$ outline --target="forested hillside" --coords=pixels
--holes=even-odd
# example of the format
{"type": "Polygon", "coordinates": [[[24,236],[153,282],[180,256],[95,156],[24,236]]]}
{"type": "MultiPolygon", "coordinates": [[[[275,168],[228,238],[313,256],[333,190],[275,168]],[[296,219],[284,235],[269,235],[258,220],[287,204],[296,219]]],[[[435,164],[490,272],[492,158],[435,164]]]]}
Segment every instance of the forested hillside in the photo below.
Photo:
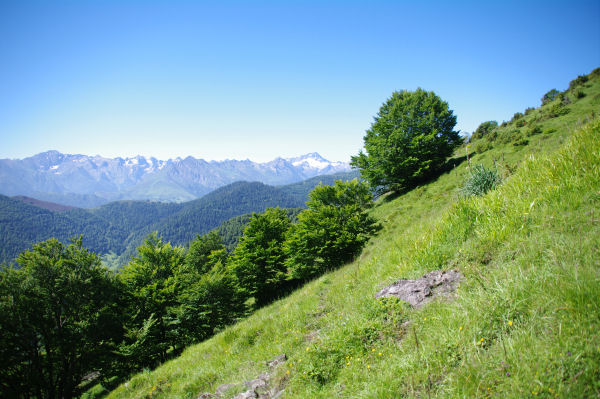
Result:
{"type": "Polygon", "coordinates": [[[194,200],[216,189],[238,181],[258,181],[271,185],[290,184],[321,175],[349,171],[348,163],[328,161],[315,152],[289,159],[277,158],[270,162],[258,163],[247,160],[208,161],[190,156],[162,161],[152,157],[110,158],[77,154],[63,154],[57,151],[47,151],[24,159],[0,159],[0,193],[6,195],[26,195],[37,199],[86,208],[94,207],[118,200],[138,200],[162,202],[182,202],[194,200]]]}
{"type": "MultiPolygon", "coordinates": [[[[167,240],[178,245],[183,245],[190,241],[198,234],[203,234],[217,227],[222,223],[233,217],[253,212],[262,212],[268,207],[296,208],[303,207],[311,190],[320,183],[332,184],[335,179],[350,180],[356,176],[357,172],[346,172],[333,175],[318,176],[303,182],[282,186],[270,186],[260,183],[238,182],[216,190],[202,198],[184,203],[167,203],[144,201],[117,201],[92,209],[77,208],[56,212],[0,195],[0,262],[10,262],[22,251],[34,243],[53,237],[65,243],[70,238],[82,235],[84,246],[99,254],[108,254],[105,259],[114,268],[126,263],[149,233],[156,231],[167,240]]],[[[227,241],[229,246],[238,239],[229,232],[227,241]]]]}

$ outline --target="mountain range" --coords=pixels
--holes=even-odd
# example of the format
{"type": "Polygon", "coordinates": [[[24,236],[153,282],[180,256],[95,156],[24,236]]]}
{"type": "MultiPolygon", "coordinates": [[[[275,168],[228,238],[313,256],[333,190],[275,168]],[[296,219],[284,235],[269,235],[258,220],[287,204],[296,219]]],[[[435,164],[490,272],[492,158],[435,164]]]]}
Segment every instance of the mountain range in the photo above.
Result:
{"type": "Polygon", "coordinates": [[[23,159],[0,159],[0,194],[11,196],[20,195],[71,206],[89,208],[98,206],[117,200],[146,200],[164,202],[183,202],[196,199],[218,188],[237,181],[256,181],[270,185],[283,185],[298,182],[316,176],[348,171],[350,167],[348,163],[328,161],[316,152],[293,158],[277,158],[269,162],[261,163],[243,160],[208,161],[191,157],[160,160],[153,157],[109,158],[76,154],[63,154],[57,151],[48,151],[23,159]]]}
{"type": "Polygon", "coordinates": [[[185,245],[199,234],[203,234],[220,226],[224,222],[241,215],[247,215],[231,222],[220,231],[229,249],[235,244],[249,218],[247,214],[254,212],[263,212],[267,207],[296,208],[304,207],[310,191],[319,184],[331,185],[336,180],[350,180],[360,176],[356,170],[329,175],[318,176],[299,182],[287,185],[273,186],[257,182],[235,182],[219,188],[200,198],[188,202],[116,201],[91,209],[75,208],[22,196],[8,197],[0,194],[0,262],[10,262],[21,252],[37,242],[54,237],[65,243],[69,238],[82,235],[84,245],[93,251],[107,256],[110,264],[120,266],[127,262],[148,234],[156,230],[164,240],[176,245],[185,245]]]}

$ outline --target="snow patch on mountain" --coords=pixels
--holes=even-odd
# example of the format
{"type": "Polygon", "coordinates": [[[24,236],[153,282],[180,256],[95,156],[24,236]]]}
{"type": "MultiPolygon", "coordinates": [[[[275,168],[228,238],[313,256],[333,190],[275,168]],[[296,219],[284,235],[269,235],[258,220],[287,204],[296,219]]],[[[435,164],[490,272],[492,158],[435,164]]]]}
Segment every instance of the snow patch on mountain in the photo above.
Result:
{"type": "Polygon", "coordinates": [[[237,181],[257,181],[272,185],[280,185],[294,183],[319,175],[348,171],[350,167],[348,163],[340,162],[331,162],[315,152],[292,158],[277,158],[269,162],[260,163],[247,160],[206,161],[192,157],[159,160],[153,157],[138,156],[125,158],[105,158],[98,155],[94,156],[63,154],[53,150],[21,160],[0,159],[0,190],[0,194],[9,195],[22,195],[57,201],[62,195],[74,200],[68,204],[82,207],[91,206],[86,198],[92,198],[95,205],[103,199],[107,201],[133,199],[139,200],[174,201],[200,197],[215,189],[237,181]]]}

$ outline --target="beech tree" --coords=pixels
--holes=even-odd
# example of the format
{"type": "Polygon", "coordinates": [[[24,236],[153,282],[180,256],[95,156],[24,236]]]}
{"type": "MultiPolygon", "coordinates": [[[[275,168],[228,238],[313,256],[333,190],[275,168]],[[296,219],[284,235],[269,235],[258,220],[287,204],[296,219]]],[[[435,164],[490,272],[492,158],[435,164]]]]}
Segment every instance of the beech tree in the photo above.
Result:
{"type": "Polygon", "coordinates": [[[407,190],[430,178],[440,171],[446,160],[462,142],[458,132],[453,130],[456,124],[456,118],[446,102],[442,101],[436,94],[418,88],[415,92],[406,91],[394,92],[390,98],[382,105],[372,125],[364,137],[364,147],[366,152],[361,151],[358,155],[352,157],[351,165],[359,169],[363,177],[380,192],[407,190]]]}
{"type": "Polygon", "coordinates": [[[370,216],[367,211],[372,205],[373,198],[368,185],[355,179],[348,182],[338,181],[332,186],[325,186],[321,185],[312,190],[307,203],[308,209],[301,212],[298,216],[298,223],[294,224],[288,233],[285,245],[285,250],[288,257],[286,261],[291,278],[303,280],[322,274],[328,269],[332,269],[352,260],[359,253],[366,242],[378,229],[375,219],[370,216]]]}
{"type": "Polygon", "coordinates": [[[184,261],[183,249],[179,247],[172,247],[170,243],[165,243],[153,232],[146,239],[144,244],[138,248],[138,257],[132,259],[130,263],[124,267],[119,276],[126,288],[129,296],[130,307],[128,312],[132,318],[126,323],[127,331],[127,339],[121,350],[129,365],[134,368],[154,366],[165,361],[170,350],[175,349],[178,341],[178,330],[174,327],[177,323],[175,309],[178,304],[177,296],[179,291],[177,274],[184,261]]]}
{"type": "Polygon", "coordinates": [[[283,248],[286,233],[289,228],[290,222],[286,211],[279,208],[270,208],[261,214],[253,214],[233,255],[232,268],[237,277],[242,288],[246,290],[248,295],[255,297],[257,305],[261,306],[271,301],[277,297],[282,284],[286,279],[285,255],[283,248]]]}
{"type": "Polygon", "coordinates": [[[53,238],[35,245],[32,249],[21,253],[17,259],[20,269],[8,268],[0,272],[0,370],[0,397],[72,398],[79,394],[79,386],[84,376],[94,371],[105,377],[112,376],[113,354],[122,337],[121,318],[121,290],[112,272],[102,266],[98,256],[82,247],[82,242],[80,237],[67,246],[53,238]]]}

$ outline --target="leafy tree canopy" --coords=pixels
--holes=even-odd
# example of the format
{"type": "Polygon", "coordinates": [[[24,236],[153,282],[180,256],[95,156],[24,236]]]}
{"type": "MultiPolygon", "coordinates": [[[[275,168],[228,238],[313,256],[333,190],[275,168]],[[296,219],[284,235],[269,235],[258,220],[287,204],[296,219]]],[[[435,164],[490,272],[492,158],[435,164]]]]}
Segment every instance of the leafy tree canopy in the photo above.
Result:
{"type": "Polygon", "coordinates": [[[267,303],[276,298],[281,285],[286,279],[285,255],[283,248],[286,233],[290,226],[290,221],[286,211],[279,208],[270,208],[261,214],[253,214],[245,230],[242,238],[233,255],[233,263],[232,267],[241,285],[249,294],[254,296],[259,306],[267,303]]]}
{"type": "Polygon", "coordinates": [[[208,272],[218,262],[225,263],[227,253],[221,237],[216,231],[212,231],[203,235],[197,235],[196,239],[191,243],[184,263],[201,274],[208,272]]]}
{"type": "Polygon", "coordinates": [[[371,127],[366,133],[364,140],[365,153],[361,151],[358,155],[352,157],[352,166],[359,169],[363,178],[379,191],[402,191],[413,187],[438,173],[455,148],[463,142],[458,132],[453,130],[456,124],[456,117],[445,102],[432,92],[418,89],[414,92],[406,91],[394,92],[390,98],[382,105],[371,127]]]}
{"type": "Polygon", "coordinates": [[[142,366],[155,365],[166,360],[168,351],[178,342],[177,331],[173,326],[177,321],[173,310],[177,306],[178,282],[177,274],[181,268],[184,260],[183,249],[179,247],[172,247],[170,243],[165,243],[153,232],[146,239],[144,244],[138,248],[139,255],[126,265],[119,275],[130,296],[130,312],[131,318],[126,325],[130,342],[123,346],[122,351],[128,358],[132,366],[142,366]]]}
{"type": "Polygon", "coordinates": [[[336,181],[334,186],[319,186],[310,193],[310,198],[307,204],[309,208],[298,215],[298,223],[293,225],[288,235],[285,245],[286,252],[288,256],[287,262],[292,278],[304,280],[319,275],[328,269],[338,267],[351,260],[358,254],[371,235],[377,230],[376,221],[366,212],[372,205],[372,195],[367,184],[356,179],[349,182],[336,181]]]}
{"type": "Polygon", "coordinates": [[[92,371],[100,371],[101,375],[112,372],[113,353],[122,335],[120,312],[121,289],[112,273],[102,266],[98,256],[82,247],[82,242],[80,237],[67,246],[54,239],[47,240],[20,254],[17,261],[21,268],[3,270],[0,274],[0,374],[0,397],[70,398],[79,394],[79,385],[86,374],[92,371]]]}

